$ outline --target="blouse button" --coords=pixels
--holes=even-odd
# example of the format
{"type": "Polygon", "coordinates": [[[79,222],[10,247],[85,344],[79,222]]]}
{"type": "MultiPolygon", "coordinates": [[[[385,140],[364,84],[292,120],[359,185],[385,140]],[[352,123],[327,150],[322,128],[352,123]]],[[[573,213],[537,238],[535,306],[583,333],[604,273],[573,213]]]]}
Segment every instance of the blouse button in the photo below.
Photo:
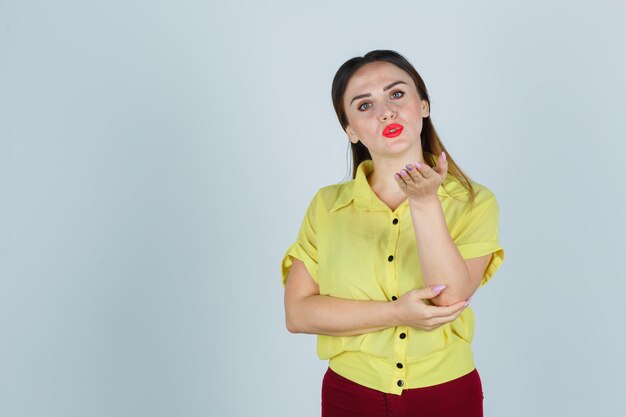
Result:
{"type": "Polygon", "coordinates": [[[402,363],[398,363],[396,364],[397,368],[402,369],[403,367],[402,363]]]}
{"type": "Polygon", "coordinates": [[[393,255],[391,255],[388,257],[388,261],[391,262],[392,262],[394,258],[393,255]]]}
{"type": "Polygon", "coordinates": [[[403,332],[404,333],[402,333],[398,336],[402,339],[405,339],[406,337],[406,333],[403,332]]]}
{"type": "Polygon", "coordinates": [[[392,300],[395,301],[398,299],[396,296],[392,296],[392,300]]]}
{"type": "Polygon", "coordinates": [[[402,387],[404,384],[403,380],[398,380],[397,385],[400,387],[402,387]]]}
{"type": "Polygon", "coordinates": [[[398,222],[398,219],[396,218],[394,218],[392,222],[395,226],[398,222]]]}

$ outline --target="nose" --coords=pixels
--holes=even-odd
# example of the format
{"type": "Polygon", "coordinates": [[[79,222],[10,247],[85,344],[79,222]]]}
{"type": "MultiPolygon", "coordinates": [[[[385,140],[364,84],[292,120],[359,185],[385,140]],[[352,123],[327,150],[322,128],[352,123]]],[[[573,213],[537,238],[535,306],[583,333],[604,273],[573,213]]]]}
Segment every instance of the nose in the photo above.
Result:
{"type": "Polygon", "coordinates": [[[381,118],[382,121],[386,121],[390,119],[392,119],[396,117],[396,112],[392,109],[389,107],[385,107],[383,110],[381,118]]]}

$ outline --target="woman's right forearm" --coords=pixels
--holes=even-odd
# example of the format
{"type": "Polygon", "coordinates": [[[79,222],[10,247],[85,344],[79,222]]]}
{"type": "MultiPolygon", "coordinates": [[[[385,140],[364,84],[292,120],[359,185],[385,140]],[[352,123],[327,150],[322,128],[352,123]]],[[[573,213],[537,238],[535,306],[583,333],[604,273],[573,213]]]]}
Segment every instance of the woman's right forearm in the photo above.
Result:
{"type": "Polygon", "coordinates": [[[300,299],[291,306],[287,319],[288,330],[293,333],[321,334],[335,336],[353,336],[377,331],[397,326],[397,322],[393,302],[369,300],[357,300],[345,299],[323,295],[311,295],[300,299]]]}

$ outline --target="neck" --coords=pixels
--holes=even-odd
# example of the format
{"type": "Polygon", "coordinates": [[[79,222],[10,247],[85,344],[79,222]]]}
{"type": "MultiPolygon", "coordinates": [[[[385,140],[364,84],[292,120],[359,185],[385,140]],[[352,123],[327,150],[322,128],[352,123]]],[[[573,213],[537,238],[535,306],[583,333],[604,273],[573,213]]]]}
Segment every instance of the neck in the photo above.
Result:
{"type": "Polygon", "coordinates": [[[369,175],[368,180],[371,188],[379,193],[387,195],[399,194],[403,194],[394,177],[394,174],[404,168],[406,164],[412,164],[415,160],[421,163],[425,163],[425,162],[420,150],[420,153],[416,155],[405,155],[399,158],[390,159],[388,158],[383,158],[372,155],[374,171],[369,175]]]}

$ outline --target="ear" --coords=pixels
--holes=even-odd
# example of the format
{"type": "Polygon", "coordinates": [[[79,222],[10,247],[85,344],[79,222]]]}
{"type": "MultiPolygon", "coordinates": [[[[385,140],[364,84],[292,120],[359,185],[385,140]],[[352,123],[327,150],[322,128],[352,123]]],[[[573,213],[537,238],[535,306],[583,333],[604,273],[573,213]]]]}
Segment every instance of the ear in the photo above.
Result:
{"type": "Polygon", "coordinates": [[[429,117],[429,105],[428,101],[424,100],[422,100],[422,117],[424,118],[429,117]]]}
{"type": "Polygon", "coordinates": [[[345,131],[351,143],[355,144],[358,143],[359,140],[357,136],[350,126],[348,125],[345,130],[345,131]]]}

